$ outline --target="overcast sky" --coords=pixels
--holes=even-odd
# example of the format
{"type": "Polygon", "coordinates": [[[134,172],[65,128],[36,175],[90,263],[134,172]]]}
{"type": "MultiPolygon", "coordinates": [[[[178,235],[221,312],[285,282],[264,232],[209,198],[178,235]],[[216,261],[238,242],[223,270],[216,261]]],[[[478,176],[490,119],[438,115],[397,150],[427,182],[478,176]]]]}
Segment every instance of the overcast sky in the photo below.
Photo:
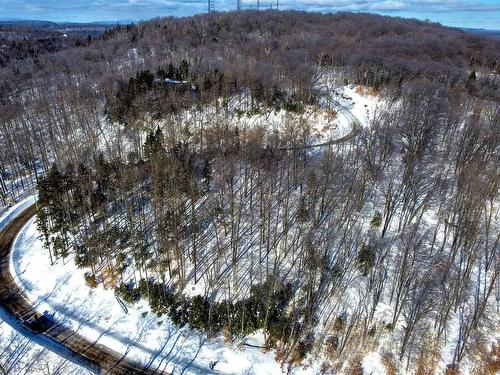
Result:
{"type": "MultiPolygon", "coordinates": [[[[58,21],[70,21],[79,22],[121,20],[130,20],[137,21],[162,16],[184,16],[207,11],[207,0],[53,0],[0,0],[0,19],[16,18],[58,21]]],[[[280,9],[294,9],[325,12],[347,11],[370,12],[395,16],[408,17],[436,21],[446,25],[461,27],[483,28],[500,30],[500,0],[280,0],[280,9]]],[[[236,0],[215,0],[215,9],[220,11],[236,9],[236,0]]],[[[248,8],[256,7],[257,0],[243,0],[243,7],[248,8]]],[[[271,7],[271,0],[261,0],[261,8],[271,7]]]]}

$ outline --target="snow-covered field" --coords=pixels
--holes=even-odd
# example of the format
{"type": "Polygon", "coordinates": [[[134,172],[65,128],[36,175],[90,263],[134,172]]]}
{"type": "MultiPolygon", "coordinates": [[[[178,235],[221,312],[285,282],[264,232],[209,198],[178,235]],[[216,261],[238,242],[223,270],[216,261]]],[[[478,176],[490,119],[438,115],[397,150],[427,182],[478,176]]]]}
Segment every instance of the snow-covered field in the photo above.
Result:
{"type": "MultiPolygon", "coordinates": [[[[177,329],[166,317],[158,317],[150,312],[146,302],[140,302],[135,306],[127,306],[127,312],[123,309],[111,290],[104,290],[101,285],[95,289],[89,288],[84,281],[84,271],[77,268],[71,259],[51,265],[48,255],[39,238],[34,218],[21,231],[14,245],[11,267],[18,283],[25,291],[38,310],[53,315],[55,321],[62,322],[87,337],[141,362],[173,373],[196,374],[210,373],[209,364],[216,360],[215,371],[222,374],[281,374],[282,370],[277,362],[273,351],[265,353],[258,347],[263,345],[263,336],[259,331],[242,342],[226,344],[221,336],[211,339],[189,328],[177,329]]],[[[293,373],[316,373],[310,369],[296,369],[293,373]]]]}

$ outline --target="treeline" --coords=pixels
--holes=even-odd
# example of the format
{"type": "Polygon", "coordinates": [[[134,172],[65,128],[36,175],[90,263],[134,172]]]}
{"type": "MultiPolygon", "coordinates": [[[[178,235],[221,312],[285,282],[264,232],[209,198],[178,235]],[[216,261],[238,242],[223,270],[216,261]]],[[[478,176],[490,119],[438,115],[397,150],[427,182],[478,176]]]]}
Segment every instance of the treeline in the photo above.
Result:
{"type": "MultiPolygon", "coordinates": [[[[311,63],[343,68],[348,72],[350,81],[377,87],[389,85],[399,86],[402,80],[423,78],[436,79],[443,84],[462,87],[472,69],[485,71],[478,83],[478,92],[483,96],[498,98],[497,78],[489,76],[490,72],[499,70],[498,40],[470,34],[430,23],[365,14],[338,13],[333,15],[324,15],[302,12],[247,11],[238,13],[217,13],[197,16],[183,19],[165,18],[134,25],[123,26],[107,32],[100,37],[100,41],[82,50],[74,49],[48,56],[40,61],[37,72],[49,76],[60,73],[70,66],[72,72],[90,72],[96,78],[109,71],[103,67],[111,62],[116,65],[127,58],[127,53],[134,48],[143,60],[131,69],[145,69],[154,70],[166,60],[183,60],[187,54],[195,71],[200,72],[215,68],[224,72],[235,71],[240,79],[257,74],[266,82],[273,82],[277,77],[269,67],[273,66],[289,76],[300,76],[303,84],[314,74],[311,63]]],[[[19,67],[20,73],[19,79],[23,81],[36,71],[29,61],[19,67]]],[[[8,68],[2,74],[11,74],[12,69],[8,68]]],[[[9,83],[12,89],[21,84],[9,83]]]]}
{"type": "Polygon", "coordinates": [[[116,289],[116,294],[128,303],[135,303],[141,298],[148,300],[152,311],[160,316],[166,314],[173,323],[181,327],[187,324],[211,335],[216,335],[222,332],[230,341],[237,337],[242,338],[262,328],[269,335],[267,344],[269,348],[275,348],[278,342],[288,342],[292,348],[301,336],[300,311],[284,312],[293,295],[292,285],[283,285],[281,280],[272,278],[261,284],[253,285],[248,298],[236,301],[225,300],[221,301],[210,301],[204,296],[187,297],[181,294],[173,292],[164,285],[150,280],[140,279],[137,286],[130,284],[121,283],[116,289]]]}
{"type": "MultiPolygon", "coordinates": [[[[121,82],[115,95],[108,96],[106,100],[105,113],[110,121],[128,125],[149,115],[156,120],[164,119],[170,114],[175,114],[196,105],[210,105],[214,98],[220,98],[224,100],[226,106],[229,99],[237,95],[248,95],[250,102],[248,113],[259,113],[261,107],[266,108],[270,107],[277,111],[281,109],[291,112],[301,112],[306,105],[317,104],[317,94],[313,89],[290,93],[277,85],[269,87],[261,81],[253,82],[249,88],[240,86],[237,77],[228,76],[216,69],[201,73],[190,73],[189,63],[183,59],[178,67],[171,63],[165,68],[158,68],[155,73],[145,69],[136,73],[135,77],[130,77],[127,83],[121,82]]],[[[236,110],[244,112],[240,107],[236,110]]]]}

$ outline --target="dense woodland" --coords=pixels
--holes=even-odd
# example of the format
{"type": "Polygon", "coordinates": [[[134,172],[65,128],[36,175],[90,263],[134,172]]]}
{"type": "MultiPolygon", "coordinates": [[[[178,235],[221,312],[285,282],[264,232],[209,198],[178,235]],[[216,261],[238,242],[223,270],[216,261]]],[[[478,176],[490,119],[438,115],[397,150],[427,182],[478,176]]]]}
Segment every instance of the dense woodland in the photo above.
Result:
{"type": "Polygon", "coordinates": [[[235,13],[214,13],[179,19],[165,18],[109,30],[84,45],[4,64],[0,72],[0,203],[7,204],[37,186],[39,205],[37,225],[52,260],[70,257],[86,271],[87,286],[114,288],[118,297],[131,304],[145,298],[155,313],[167,316],[179,326],[188,325],[211,336],[221,334],[232,341],[263,328],[268,344],[290,370],[312,355],[322,358],[324,370],[356,373],[362,354],[380,347],[388,368],[405,373],[434,374],[442,350],[451,348],[453,355],[448,370],[453,373],[465,368],[480,374],[499,369],[492,356],[491,335],[498,323],[500,292],[499,216],[500,150],[500,41],[428,23],[364,14],[323,15],[299,12],[248,11],[235,13]],[[362,85],[385,104],[355,136],[345,142],[313,150],[306,108],[321,111],[329,93],[348,84],[362,85]],[[293,113],[278,132],[264,127],[239,127],[237,119],[246,116],[268,116],[273,110],[293,113]],[[334,86],[320,86],[327,76],[334,86]]]}

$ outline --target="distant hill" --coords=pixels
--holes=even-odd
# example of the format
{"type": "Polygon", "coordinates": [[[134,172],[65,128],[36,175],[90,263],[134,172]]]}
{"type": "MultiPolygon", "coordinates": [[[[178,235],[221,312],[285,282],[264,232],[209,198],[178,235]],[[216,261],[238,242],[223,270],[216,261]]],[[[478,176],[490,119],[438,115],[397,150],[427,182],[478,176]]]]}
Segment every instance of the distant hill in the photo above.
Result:
{"type": "Polygon", "coordinates": [[[17,62],[31,57],[36,58],[41,55],[48,53],[53,53],[64,49],[88,45],[92,39],[98,37],[106,31],[117,26],[117,22],[105,22],[79,23],[68,22],[58,23],[49,21],[39,20],[5,19],[0,21],[0,67],[4,67],[11,62],[17,62]]]}
{"type": "MultiPolygon", "coordinates": [[[[298,59],[302,65],[293,64],[293,71],[311,70],[311,62],[349,69],[349,81],[378,87],[390,84],[400,86],[402,81],[425,77],[432,81],[437,77],[446,82],[461,82],[469,76],[471,69],[498,70],[500,39],[487,36],[496,33],[483,30],[465,30],[417,20],[368,14],[341,13],[325,14],[291,11],[281,12],[269,10],[203,14],[183,18],[169,17],[153,19],[136,24],[118,26],[96,23],[85,24],[14,20],[9,21],[12,28],[24,22],[47,26],[31,29],[59,35],[31,35],[27,38],[21,31],[17,38],[0,27],[0,35],[5,31],[4,42],[0,39],[0,67],[9,67],[5,87],[12,82],[10,73],[13,69],[31,74],[30,62],[36,63],[38,70],[49,76],[68,66],[99,74],[108,69],[106,60],[122,66],[124,61],[137,60],[130,65],[131,69],[156,69],[171,61],[175,61],[188,54],[202,59],[197,65],[208,64],[219,70],[224,69],[225,80],[231,72],[237,81],[242,79],[238,72],[254,59],[262,81],[269,82],[267,63],[264,58],[273,50],[283,67],[298,59]],[[138,46],[147,46],[147,54],[140,57],[138,46]],[[93,29],[98,35],[87,38],[93,29]],[[72,50],[58,55],[58,51],[68,49],[72,50]],[[41,56],[52,53],[50,60],[41,56]],[[26,68],[18,62],[27,60],[26,68]],[[224,55],[224,64],[220,63],[224,55]]],[[[497,92],[494,86],[481,90],[496,97],[497,92]]]]}
{"type": "Polygon", "coordinates": [[[498,39],[500,39],[500,30],[489,30],[485,29],[467,28],[462,28],[462,30],[468,33],[475,34],[483,36],[487,36],[492,37],[498,39]]]}
{"type": "Polygon", "coordinates": [[[27,27],[44,28],[48,28],[56,26],[57,24],[53,22],[48,21],[34,20],[30,20],[8,19],[0,19],[0,27],[27,27]]]}
{"type": "Polygon", "coordinates": [[[107,26],[105,27],[120,25],[124,25],[134,23],[130,20],[104,21],[96,21],[83,23],[75,22],[57,22],[42,20],[11,19],[0,19],[0,26],[32,27],[43,28],[61,28],[68,27],[81,28],[101,26],[107,26]]]}
{"type": "Polygon", "coordinates": [[[50,21],[38,20],[8,19],[0,20],[0,31],[2,30],[15,28],[16,29],[35,29],[60,32],[69,35],[77,37],[95,36],[100,34],[106,30],[114,27],[118,25],[124,25],[132,23],[130,20],[110,21],[103,21],[86,23],[64,22],[59,23],[50,21]]]}

